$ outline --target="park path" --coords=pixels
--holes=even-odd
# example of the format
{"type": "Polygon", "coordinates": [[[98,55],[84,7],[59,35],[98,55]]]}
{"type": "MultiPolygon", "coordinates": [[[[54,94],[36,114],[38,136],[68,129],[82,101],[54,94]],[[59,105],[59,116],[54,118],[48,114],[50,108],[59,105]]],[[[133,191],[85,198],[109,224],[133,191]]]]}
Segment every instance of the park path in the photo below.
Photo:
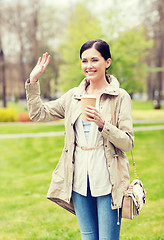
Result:
{"type": "MultiPolygon", "coordinates": [[[[64,131],[57,132],[57,131],[55,132],[47,132],[31,133],[27,133],[11,134],[0,134],[0,139],[8,139],[25,138],[29,138],[46,137],[51,137],[60,136],[64,136],[64,131]]],[[[134,127],[134,132],[145,131],[163,130],[164,130],[164,125],[157,125],[155,126],[144,126],[134,127]]]]}

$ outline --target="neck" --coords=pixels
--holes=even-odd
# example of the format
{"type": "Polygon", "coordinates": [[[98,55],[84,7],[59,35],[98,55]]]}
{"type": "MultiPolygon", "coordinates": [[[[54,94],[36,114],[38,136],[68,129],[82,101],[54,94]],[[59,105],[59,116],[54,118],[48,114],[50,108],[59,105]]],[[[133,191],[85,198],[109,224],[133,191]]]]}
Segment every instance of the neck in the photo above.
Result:
{"type": "Polygon", "coordinates": [[[90,81],[90,85],[88,86],[87,93],[90,94],[98,96],[101,95],[101,94],[108,85],[107,80],[106,82],[106,78],[104,78],[104,79],[96,81],[90,81]]]}

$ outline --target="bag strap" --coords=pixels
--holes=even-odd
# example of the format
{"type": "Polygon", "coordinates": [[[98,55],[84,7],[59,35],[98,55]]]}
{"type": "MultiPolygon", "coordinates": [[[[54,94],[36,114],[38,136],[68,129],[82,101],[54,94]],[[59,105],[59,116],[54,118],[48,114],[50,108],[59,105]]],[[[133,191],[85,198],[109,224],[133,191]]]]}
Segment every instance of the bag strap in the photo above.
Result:
{"type": "MultiPolygon", "coordinates": [[[[123,184],[124,189],[124,193],[127,194],[127,190],[125,182],[124,174],[123,173],[120,159],[118,154],[117,153],[116,147],[114,145],[115,155],[114,155],[118,160],[118,164],[120,171],[121,176],[121,180],[123,184]]],[[[112,119],[112,123],[115,127],[116,125],[115,115],[114,106],[114,96],[111,96],[111,105],[112,119]]],[[[136,167],[133,156],[132,149],[131,151],[131,155],[133,163],[134,174],[136,179],[139,179],[137,174],[136,167]]]]}

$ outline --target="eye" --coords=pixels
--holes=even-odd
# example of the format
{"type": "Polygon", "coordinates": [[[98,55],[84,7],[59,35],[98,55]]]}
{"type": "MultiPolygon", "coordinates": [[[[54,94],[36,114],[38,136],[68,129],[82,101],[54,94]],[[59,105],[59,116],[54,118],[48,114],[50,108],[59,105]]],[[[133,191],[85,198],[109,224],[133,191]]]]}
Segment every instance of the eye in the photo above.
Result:
{"type": "Polygon", "coordinates": [[[82,60],[82,63],[86,63],[88,61],[86,60],[82,60]]]}
{"type": "Polygon", "coordinates": [[[93,59],[93,62],[97,62],[99,60],[97,59],[93,59]]]}

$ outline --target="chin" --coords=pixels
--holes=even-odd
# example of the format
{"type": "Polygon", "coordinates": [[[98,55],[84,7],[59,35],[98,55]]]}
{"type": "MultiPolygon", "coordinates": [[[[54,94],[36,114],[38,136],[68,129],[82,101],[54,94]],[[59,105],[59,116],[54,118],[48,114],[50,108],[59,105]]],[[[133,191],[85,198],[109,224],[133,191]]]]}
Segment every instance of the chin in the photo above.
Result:
{"type": "Polygon", "coordinates": [[[95,76],[86,76],[87,79],[91,81],[93,81],[97,80],[97,77],[95,76]]]}

